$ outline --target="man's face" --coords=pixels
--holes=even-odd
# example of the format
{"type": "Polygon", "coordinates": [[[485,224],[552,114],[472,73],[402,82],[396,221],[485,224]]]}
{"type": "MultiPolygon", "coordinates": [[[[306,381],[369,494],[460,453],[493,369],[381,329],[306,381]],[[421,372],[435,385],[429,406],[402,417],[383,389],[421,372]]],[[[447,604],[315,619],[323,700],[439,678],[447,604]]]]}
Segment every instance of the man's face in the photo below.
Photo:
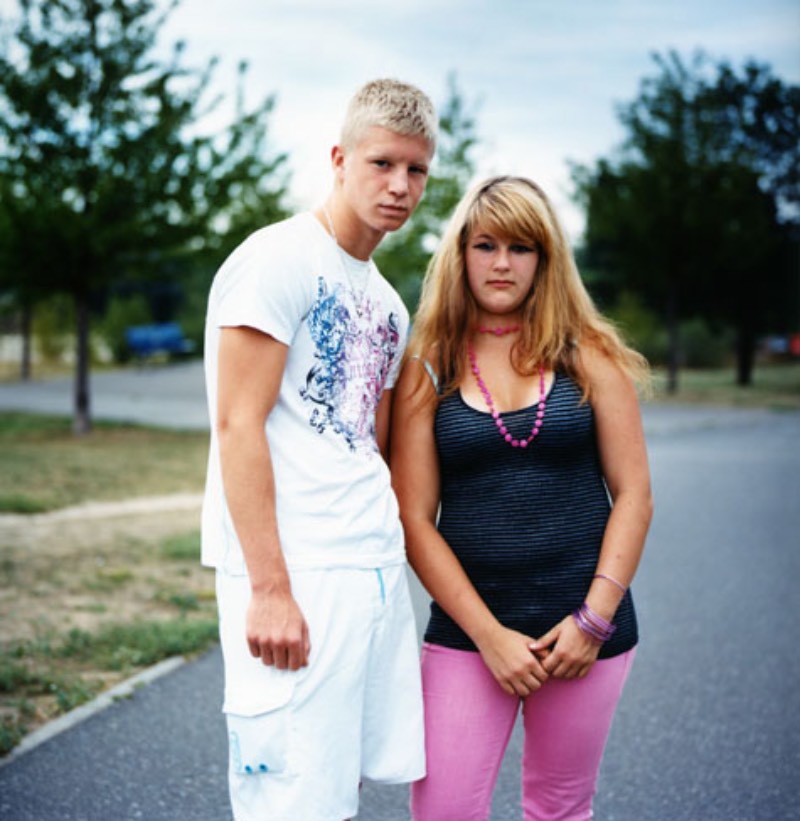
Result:
{"type": "Polygon", "coordinates": [[[356,145],[347,149],[337,146],[333,151],[333,165],[340,182],[344,199],[364,226],[380,233],[398,230],[413,212],[424,192],[433,151],[431,144],[422,136],[403,136],[382,127],[371,126],[356,145]]]}

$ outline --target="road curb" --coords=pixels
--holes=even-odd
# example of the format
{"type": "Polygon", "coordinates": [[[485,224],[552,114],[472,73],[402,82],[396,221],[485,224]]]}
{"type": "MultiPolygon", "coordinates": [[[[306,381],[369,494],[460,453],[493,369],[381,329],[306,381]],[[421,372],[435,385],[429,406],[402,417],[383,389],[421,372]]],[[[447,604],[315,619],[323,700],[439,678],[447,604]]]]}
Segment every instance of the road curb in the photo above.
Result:
{"type": "Polygon", "coordinates": [[[164,660],[105,691],[92,700],[51,721],[27,735],[7,755],[0,759],[0,768],[6,766],[45,742],[70,729],[112,705],[118,700],[129,697],[138,689],[174,671],[187,662],[184,656],[176,656],[164,660]]]}

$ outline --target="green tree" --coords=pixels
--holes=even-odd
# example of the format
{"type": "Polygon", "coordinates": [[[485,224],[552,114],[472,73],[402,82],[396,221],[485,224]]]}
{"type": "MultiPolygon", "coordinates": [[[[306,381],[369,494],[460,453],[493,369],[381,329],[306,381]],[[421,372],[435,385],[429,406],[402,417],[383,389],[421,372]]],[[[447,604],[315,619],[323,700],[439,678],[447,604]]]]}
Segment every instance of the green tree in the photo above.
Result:
{"type": "Polygon", "coordinates": [[[584,254],[591,268],[603,272],[602,283],[612,291],[629,290],[639,295],[647,306],[662,313],[669,333],[669,389],[677,389],[680,320],[699,316],[737,329],[737,382],[750,384],[757,333],[779,317],[790,283],[788,261],[800,211],[797,169],[800,158],[800,88],[783,84],[766,67],[749,61],[739,74],[725,62],[713,64],[705,54],[698,54],[689,66],[674,52],[665,57],[654,55],[659,73],[642,81],[638,97],[618,111],[628,137],[615,156],[599,160],[592,168],[576,166],[572,174],[587,217],[584,254]]]}
{"type": "Polygon", "coordinates": [[[177,43],[166,62],[153,56],[158,34],[175,1],[161,14],[156,0],[19,0],[20,13],[11,38],[0,56],[0,175],[8,200],[3,209],[15,230],[0,235],[13,238],[0,253],[4,266],[0,286],[10,287],[20,304],[34,304],[43,293],[67,293],[74,302],[76,319],[75,431],[86,432],[91,428],[89,377],[89,331],[92,308],[100,304],[112,284],[133,278],[171,279],[201,252],[218,259],[253,227],[286,215],[281,201],[287,189],[283,155],[268,157],[265,150],[267,121],[274,102],[270,97],[251,112],[243,112],[242,95],[245,67],[241,66],[238,108],[232,124],[215,134],[201,134],[201,127],[222,99],[206,100],[217,61],[211,60],[201,71],[182,67],[183,43],[177,43]]]}
{"type": "Polygon", "coordinates": [[[472,155],[478,141],[474,108],[468,105],[458,87],[455,76],[451,74],[447,81],[447,97],[439,109],[439,136],[436,154],[423,198],[413,217],[401,230],[387,238],[376,253],[376,261],[382,272],[398,290],[411,311],[416,305],[427,264],[446,223],[470,182],[476,168],[472,155]]]}
{"type": "Polygon", "coordinates": [[[12,181],[0,175],[0,297],[5,312],[16,315],[19,319],[19,328],[22,341],[22,354],[20,360],[20,378],[28,381],[32,372],[32,341],[34,304],[47,296],[47,278],[33,276],[30,272],[35,268],[46,272],[47,268],[43,263],[49,238],[42,229],[41,214],[36,208],[36,202],[27,201],[13,188],[12,181]]]}

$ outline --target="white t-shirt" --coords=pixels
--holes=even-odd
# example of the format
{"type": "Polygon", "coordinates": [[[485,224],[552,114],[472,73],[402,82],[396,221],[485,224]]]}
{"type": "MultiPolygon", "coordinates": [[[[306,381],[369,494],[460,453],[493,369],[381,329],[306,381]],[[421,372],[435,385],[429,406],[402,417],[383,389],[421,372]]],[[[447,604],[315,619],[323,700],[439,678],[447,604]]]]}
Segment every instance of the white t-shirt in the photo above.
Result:
{"type": "Polygon", "coordinates": [[[383,567],[405,561],[403,534],[387,465],[378,450],[375,435],[375,409],[384,389],[394,387],[408,332],[408,312],[395,291],[372,264],[347,257],[310,212],[301,214],[253,233],[228,258],[217,273],[210,292],[205,333],[205,373],[212,434],[202,521],[202,563],[235,575],[246,572],[242,551],[228,510],[223,489],[216,432],[218,348],[221,327],[252,326],[290,347],[279,395],[266,426],[276,485],[276,507],[281,544],[289,568],[383,567]]]}

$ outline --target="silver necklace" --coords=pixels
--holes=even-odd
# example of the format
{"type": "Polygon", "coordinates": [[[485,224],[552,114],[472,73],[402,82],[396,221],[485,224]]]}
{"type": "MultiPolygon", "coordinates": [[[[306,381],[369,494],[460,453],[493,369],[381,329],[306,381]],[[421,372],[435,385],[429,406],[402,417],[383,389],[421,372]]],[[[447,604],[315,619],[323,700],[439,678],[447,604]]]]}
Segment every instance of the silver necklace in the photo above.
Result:
{"type": "Polygon", "coordinates": [[[362,284],[360,286],[355,283],[351,274],[348,263],[344,255],[345,253],[339,242],[331,216],[326,204],[322,204],[322,210],[326,219],[331,237],[336,245],[340,263],[355,298],[355,303],[357,314],[361,317],[364,307],[364,298],[371,273],[372,265],[371,259],[367,261],[367,272],[362,284]]]}

